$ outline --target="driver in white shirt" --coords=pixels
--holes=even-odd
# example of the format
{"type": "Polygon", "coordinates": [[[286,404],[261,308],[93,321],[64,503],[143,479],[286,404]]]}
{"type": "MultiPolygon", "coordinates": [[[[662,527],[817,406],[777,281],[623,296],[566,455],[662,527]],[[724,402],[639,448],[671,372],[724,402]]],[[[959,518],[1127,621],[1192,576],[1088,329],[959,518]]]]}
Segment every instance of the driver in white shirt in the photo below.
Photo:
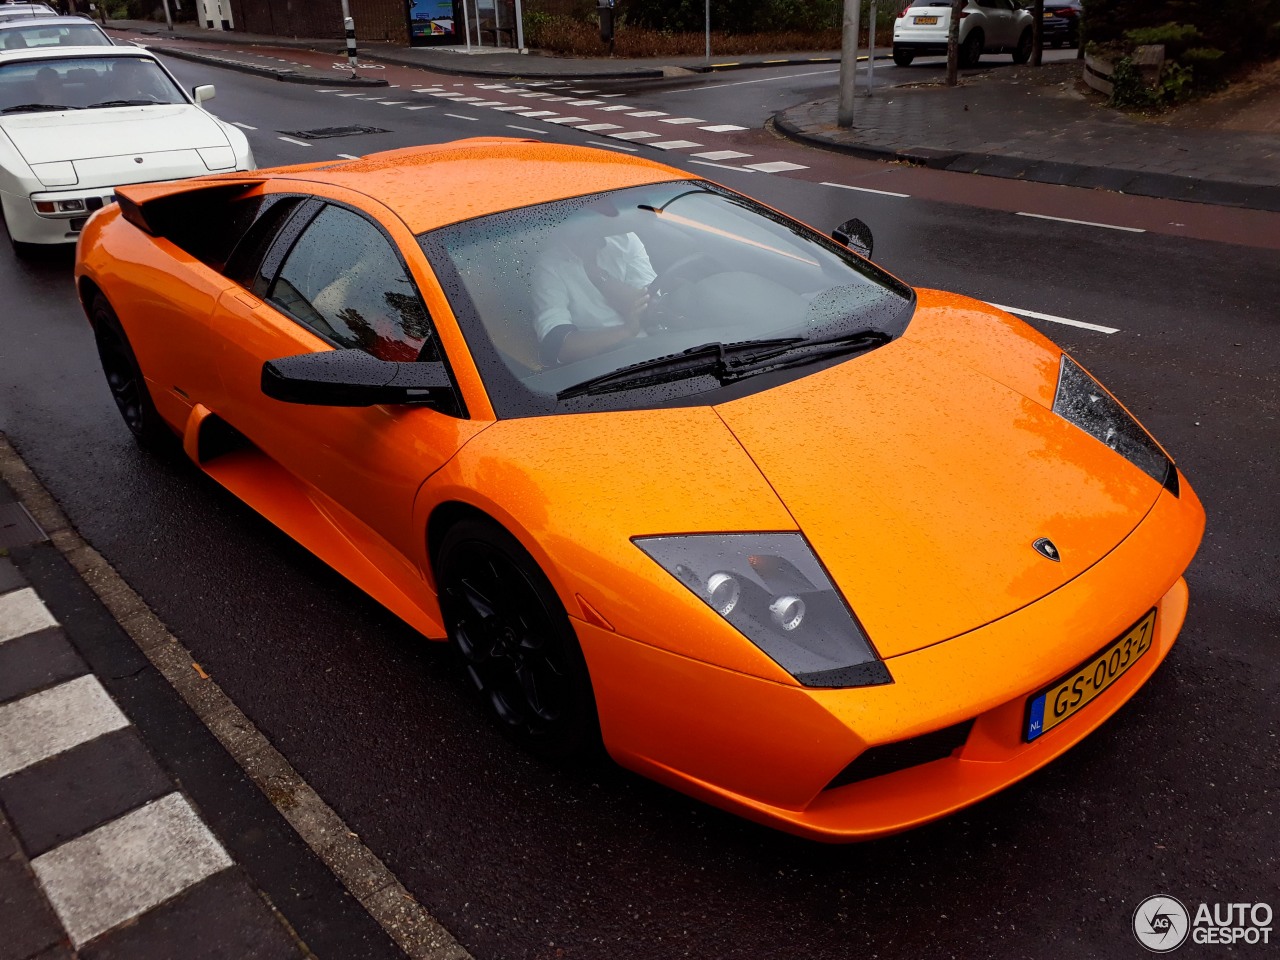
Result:
{"type": "Polygon", "coordinates": [[[602,353],[635,337],[641,331],[640,318],[649,301],[648,287],[656,277],[643,243],[633,232],[611,233],[610,219],[618,211],[592,205],[574,212],[558,230],[555,244],[537,262],[531,282],[535,311],[534,326],[544,363],[569,363],[602,353]]]}

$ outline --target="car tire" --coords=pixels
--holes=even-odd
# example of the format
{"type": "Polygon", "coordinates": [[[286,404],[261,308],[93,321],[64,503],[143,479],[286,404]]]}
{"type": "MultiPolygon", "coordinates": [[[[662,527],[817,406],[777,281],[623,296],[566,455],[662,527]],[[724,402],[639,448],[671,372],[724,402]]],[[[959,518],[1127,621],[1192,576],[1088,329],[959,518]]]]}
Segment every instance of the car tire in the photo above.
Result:
{"type": "Polygon", "coordinates": [[[913,63],[915,56],[914,52],[903,48],[895,47],[892,54],[893,60],[896,65],[900,67],[908,67],[913,63]]]}
{"type": "Polygon", "coordinates": [[[598,717],[588,670],[569,617],[546,576],[515,537],[493,521],[478,518],[462,520],[448,530],[434,555],[441,608],[450,643],[469,681],[500,729],[518,745],[549,761],[583,761],[599,755],[601,742],[598,717]]]}
{"type": "Polygon", "coordinates": [[[1025,64],[1030,60],[1033,51],[1034,43],[1033,33],[1031,28],[1026,28],[1021,35],[1016,48],[1012,53],[1013,62],[1020,65],[1025,64]]]}
{"type": "Polygon", "coordinates": [[[90,313],[99,355],[108,387],[127,428],[141,447],[156,451],[171,449],[175,442],[175,435],[160,416],[151,398],[142,371],[118,317],[104,296],[98,294],[92,303],[90,313]]]}
{"type": "Polygon", "coordinates": [[[980,62],[984,47],[984,36],[981,30],[974,29],[966,38],[959,51],[959,66],[966,69],[976,67],[980,62]]]}

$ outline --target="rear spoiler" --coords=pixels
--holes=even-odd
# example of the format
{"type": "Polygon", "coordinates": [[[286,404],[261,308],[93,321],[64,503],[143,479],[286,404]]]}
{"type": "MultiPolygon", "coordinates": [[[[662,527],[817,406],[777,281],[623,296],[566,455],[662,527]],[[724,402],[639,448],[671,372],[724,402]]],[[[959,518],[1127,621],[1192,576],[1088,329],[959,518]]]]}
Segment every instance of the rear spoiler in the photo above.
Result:
{"type": "Polygon", "coordinates": [[[190,196],[195,193],[226,193],[229,199],[264,183],[269,178],[260,176],[252,176],[228,178],[224,176],[213,178],[194,178],[183,180],[129,185],[116,188],[115,195],[123,217],[137,228],[150,235],[160,235],[159,222],[155,214],[169,205],[161,202],[190,196]]]}

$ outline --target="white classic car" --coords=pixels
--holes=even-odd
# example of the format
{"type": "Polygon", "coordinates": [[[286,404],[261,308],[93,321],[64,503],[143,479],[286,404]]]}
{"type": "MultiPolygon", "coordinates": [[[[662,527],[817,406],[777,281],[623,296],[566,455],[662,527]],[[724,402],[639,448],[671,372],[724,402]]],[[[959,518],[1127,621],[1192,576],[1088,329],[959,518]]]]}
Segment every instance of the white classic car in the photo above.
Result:
{"type": "Polygon", "coordinates": [[[0,205],[11,241],[20,254],[28,245],[74,242],[90,214],[113,200],[115,186],[254,168],[254,162],[248,141],[240,130],[212,116],[200,106],[215,94],[212,86],[196,86],[189,96],[154,56],[137,47],[61,47],[8,53],[0,58],[0,205]]]}

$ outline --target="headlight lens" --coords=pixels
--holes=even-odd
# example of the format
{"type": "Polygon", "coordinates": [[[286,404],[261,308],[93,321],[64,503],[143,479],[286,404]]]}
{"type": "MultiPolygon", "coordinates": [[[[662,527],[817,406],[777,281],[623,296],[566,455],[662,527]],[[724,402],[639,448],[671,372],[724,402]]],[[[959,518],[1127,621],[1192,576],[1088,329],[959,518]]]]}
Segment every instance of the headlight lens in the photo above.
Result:
{"type": "Polygon", "coordinates": [[[748,533],[635,538],[636,545],[803,685],[817,687],[849,687],[891,683],[891,676],[802,535],[796,533],[748,533]]]}
{"type": "Polygon", "coordinates": [[[1065,353],[1061,362],[1059,380],[1053,406],[1053,411],[1105,444],[1158,482],[1177,493],[1177,473],[1174,465],[1145,430],[1088,374],[1065,353]]]}

